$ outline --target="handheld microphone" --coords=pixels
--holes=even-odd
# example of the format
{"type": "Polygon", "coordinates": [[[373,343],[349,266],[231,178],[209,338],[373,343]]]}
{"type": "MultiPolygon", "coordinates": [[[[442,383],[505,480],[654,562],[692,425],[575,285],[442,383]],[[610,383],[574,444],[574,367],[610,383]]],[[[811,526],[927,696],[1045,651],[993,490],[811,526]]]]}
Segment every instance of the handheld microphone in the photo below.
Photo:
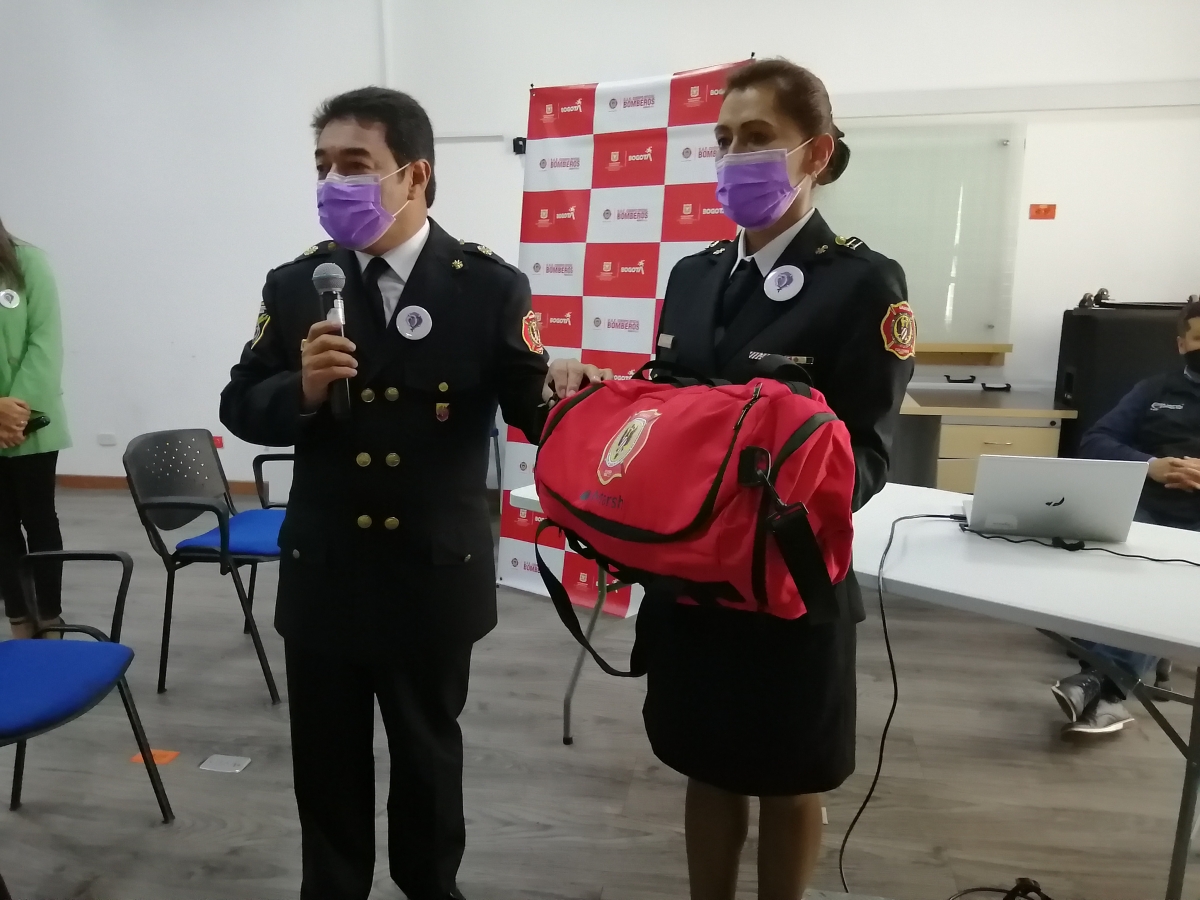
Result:
{"type": "MultiPolygon", "coordinates": [[[[322,318],[337,324],[339,334],[345,337],[345,316],[342,293],[346,280],[343,270],[336,263],[326,262],[317,266],[312,277],[313,284],[320,298],[322,318]]],[[[350,417],[350,387],[348,379],[341,379],[330,384],[330,406],[334,418],[339,421],[347,421],[350,417]]]]}

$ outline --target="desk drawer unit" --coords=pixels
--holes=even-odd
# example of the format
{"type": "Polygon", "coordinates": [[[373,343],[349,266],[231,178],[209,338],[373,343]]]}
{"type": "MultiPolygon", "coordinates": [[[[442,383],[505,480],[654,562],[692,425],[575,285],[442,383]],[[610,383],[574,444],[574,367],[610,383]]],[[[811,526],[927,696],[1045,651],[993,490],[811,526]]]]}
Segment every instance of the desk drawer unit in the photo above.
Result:
{"type": "Polygon", "coordinates": [[[983,455],[1058,456],[1059,429],[1045,427],[960,425],[942,425],[938,458],[947,459],[970,459],[983,455]]]}
{"type": "Polygon", "coordinates": [[[1054,457],[1058,455],[1059,428],[1011,425],[944,424],[941,429],[939,452],[937,485],[939,489],[969,493],[973,492],[979,456],[984,455],[1005,455],[1054,457]]]}

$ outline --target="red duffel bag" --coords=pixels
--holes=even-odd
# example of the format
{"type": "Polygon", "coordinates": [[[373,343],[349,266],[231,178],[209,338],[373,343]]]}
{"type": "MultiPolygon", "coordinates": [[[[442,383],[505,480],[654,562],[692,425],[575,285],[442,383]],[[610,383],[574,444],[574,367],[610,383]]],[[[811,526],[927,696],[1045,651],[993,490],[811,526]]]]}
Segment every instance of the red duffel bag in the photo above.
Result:
{"type": "MultiPolygon", "coordinates": [[[[834,587],[849,573],[853,532],[851,502],[856,470],[847,430],[817,391],[801,381],[805,372],[782,357],[768,357],[761,368],[776,374],[741,384],[662,374],[668,369],[661,363],[647,364],[656,377],[603,381],[554,406],[540,440],[534,478],[546,521],[540,528],[561,527],[570,546],[621,582],[672,590],[683,602],[710,603],[792,619],[807,615],[823,620],[838,615],[834,587]]],[[[607,664],[587,643],[565,590],[538,556],[539,569],[560,617],[576,638],[609,674],[630,675],[607,664]]]]}

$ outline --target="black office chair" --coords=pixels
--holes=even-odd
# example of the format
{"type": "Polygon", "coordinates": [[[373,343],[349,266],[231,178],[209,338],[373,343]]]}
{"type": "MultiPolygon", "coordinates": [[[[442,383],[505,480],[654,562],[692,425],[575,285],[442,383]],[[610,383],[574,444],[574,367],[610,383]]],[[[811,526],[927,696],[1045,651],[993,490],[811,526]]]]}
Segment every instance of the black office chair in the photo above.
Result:
{"type": "Polygon", "coordinates": [[[285,513],[280,504],[271,504],[262,477],[263,462],[293,459],[289,454],[267,454],[253,460],[256,485],[262,508],[237,513],[211,433],[201,428],[151,433],[134,438],[122,457],[135,506],[153,547],[163,561],[167,574],[164,617],[157,692],[165,692],[175,577],[176,571],[194,563],[218,563],[222,574],[230,574],[243,612],[246,632],[251,636],[273,704],[281,702],[252,611],[258,564],[279,560],[278,534],[285,513]],[[178,542],[173,551],[167,548],[161,533],[185,526],[206,512],[216,515],[217,527],[201,535],[178,542]],[[248,592],[240,576],[240,567],[250,565],[250,586],[248,592]]]}

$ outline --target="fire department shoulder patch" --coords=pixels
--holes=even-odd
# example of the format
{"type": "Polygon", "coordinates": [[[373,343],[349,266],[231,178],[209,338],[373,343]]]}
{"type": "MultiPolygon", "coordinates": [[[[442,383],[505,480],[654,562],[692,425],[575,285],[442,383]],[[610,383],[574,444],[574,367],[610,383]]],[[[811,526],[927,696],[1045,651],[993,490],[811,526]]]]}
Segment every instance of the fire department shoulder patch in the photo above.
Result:
{"type": "Polygon", "coordinates": [[[269,323],[271,318],[266,309],[264,300],[260,305],[253,335],[250,345],[251,348],[255,347],[262,338],[269,323]]]}
{"type": "Polygon", "coordinates": [[[522,321],[522,337],[529,350],[540,355],[544,352],[538,321],[538,314],[531,309],[524,317],[522,321]]]}
{"type": "Polygon", "coordinates": [[[906,300],[890,305],[881,325],[881,331],[885,349],[903,361],[910,358],[915,354],[916,324],[914,313],[906,300]]]}

